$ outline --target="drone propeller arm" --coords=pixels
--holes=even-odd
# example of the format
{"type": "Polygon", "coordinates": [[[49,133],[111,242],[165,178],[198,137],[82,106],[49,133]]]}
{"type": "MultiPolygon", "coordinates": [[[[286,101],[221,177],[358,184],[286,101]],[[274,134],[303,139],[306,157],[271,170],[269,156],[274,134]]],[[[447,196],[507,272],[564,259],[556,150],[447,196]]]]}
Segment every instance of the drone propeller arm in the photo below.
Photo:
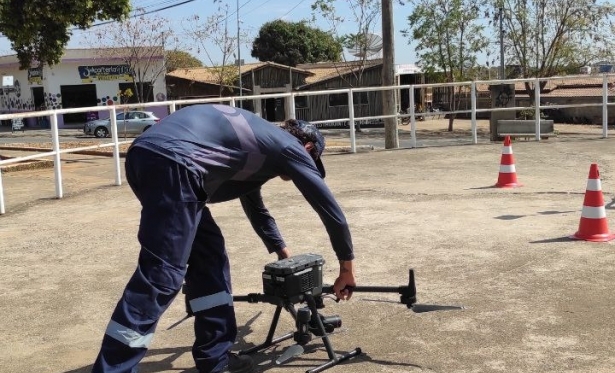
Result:
{"type": "Polygon", "coordinates": [[[233,295],[233,302],[239,302],[256,303],[263,302],[270,303],[276,305],[282,305],[282,299],[278,297],[259,293],[250,293],[246,295],[233,295]]]}
{"type": "MultiPolygon", "coordinates": [[[[411,268],[409,271],[409,282],[407,286],[362,286],[348,287],[346,288],[352,292],[381,293],[397,293],[401,295],[401,303],[405,304],[410,308],[416,301],[416,289],[414,276],[414,272],[411,268]]],[[[325,294],[332,294],[334,293],[332,285],[327,285],[322,287],[322,292],[325,294]]]]}
{"type": "MultiPolygon", "coordinates": [[[[354,292],[379,293],[402,293],[409,287],[405,286],[360,286],[350,287],[350,286],[346,288],[354,292]]],[[[333,286],[323,286],[323,293],[329,294],[333,294],[333,286]]]]}

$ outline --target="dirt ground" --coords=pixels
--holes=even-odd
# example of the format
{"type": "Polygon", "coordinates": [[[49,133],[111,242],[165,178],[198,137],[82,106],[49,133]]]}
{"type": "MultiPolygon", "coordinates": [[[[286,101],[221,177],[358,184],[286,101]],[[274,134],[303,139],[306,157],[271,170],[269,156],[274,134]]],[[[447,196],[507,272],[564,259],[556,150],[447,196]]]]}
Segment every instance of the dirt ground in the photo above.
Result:
{"type": "MultiPolygon", "coordinates": [[[[394,294],[356,293],[351,301],[342,303],[326,300],[325,315],[339,314],[344,324],[330,339],[338,353],[360,346],[365,354],[328,370],[332,372],[497,372],[516,373],[541,372],[611,373],[615,364],[615,291],[615,242],[592,243],[568,238],[578,230],[590,164],[598,163],[609,226],[613,227],[615,184],[615,139],[600,137],[600,127],[566,128],[546,141],[514,141],[513,148],[520,189],[495,188],[503,144],[484,141],[469,146],[467,131],[458,135],[460,145],[422,147],[413,149],[363,151],[356,154],[329,151],[323,158],[327,169],[327,182],[345,212],[353,234],[359,285],[405,285],[409,268],[414,268],[420,305],[452,306],[456,309],[421,313],[406,309],[394,294]]],[[[115,186],[112,159],[85,155],[65,155],[62,164],[64,199],[55,199],[53,168],[2,173],[7,213],[0,218],[0,372],[83,373],[90,371],[112,310],[136,265],[139,206],[127,185],[115,186]]],[[[321,222],[292,184],[273,179],[263,190],[265,200],[294,254],[316,252],[326,259],[324,282],[334,281],[337,264],[321,222]]],[[[231,261],[235,296],[262,291],[262,267],[273,260],[249,225],[237,201],[210,206],[225,236],[231,261]]],[[[191,319],[169,330],[185,314],[181,295],[162,317],[154,340],[139,372],[195,372],[190,350],[193,339],[191,319]]],[[[280,367],[273,362],[290,344],[290,340],[254,355],[261,372],[299,373],[327,361],[322,341],[317,338],[306,346],[306,353],[280,367]]],[[[263,342],[273,315],[272,305],[235,303],[240,332],[237,349],[263,342]]],[[[279,334],[294,331],[289,314],[283,313],[279,334]]],[[[332,141],[344,142],[343,136],[328,135],[332,141]]],[[[377,136],[376,130],[361,136],[377,136]]]]}

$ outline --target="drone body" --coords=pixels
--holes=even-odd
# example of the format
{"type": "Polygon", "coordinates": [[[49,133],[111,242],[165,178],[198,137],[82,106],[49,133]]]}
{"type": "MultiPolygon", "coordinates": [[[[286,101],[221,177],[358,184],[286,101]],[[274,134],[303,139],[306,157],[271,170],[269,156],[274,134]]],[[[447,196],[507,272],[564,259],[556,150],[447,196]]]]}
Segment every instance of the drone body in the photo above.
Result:
{"type": "MultiPolygon", "coordinates": [[[[323,285],[323,266],[325,262],[321,255],[313,254],[302,254],[274,262],[266,265],[262,275],[263,283],[263,294],[253,293],[243,296],[233,296],[234,301],[244,301],[249,303],[266,302],[277,306],[274,315],[265,343],[261,344],[238,353],[246,355],[263,350],[271,346],[292,338],[297,343],[290,347],[276,360],[276,364],[282,364],[290,359],[303,353],[303,346],[311,341],[313,335],[321,338],[329,356],[329,361],[306,372],[311,373],[320,372],[362,353],[360,347],[340,355],[335,353],[328,337],[335,329],[341,326],[342,322],[340,316],[330,316],[326,317],[320,314],[318,310],[324,308],[323,295],[333,293],[333,286],[323,285]],[[296,331],[274,339],[275,331],[282,309],[288,311],[295,321],[296,331]],[[296,309],[294,304],[307,303],[302,307],[296,309]]],[[[394,287],[354,287],[348,290],[360,292],[395,292],[401,294],[401,300],[409,309],[416,301],[416,293],[413,270],[410,270],[410,278],[408,286],[394,287]]]]}

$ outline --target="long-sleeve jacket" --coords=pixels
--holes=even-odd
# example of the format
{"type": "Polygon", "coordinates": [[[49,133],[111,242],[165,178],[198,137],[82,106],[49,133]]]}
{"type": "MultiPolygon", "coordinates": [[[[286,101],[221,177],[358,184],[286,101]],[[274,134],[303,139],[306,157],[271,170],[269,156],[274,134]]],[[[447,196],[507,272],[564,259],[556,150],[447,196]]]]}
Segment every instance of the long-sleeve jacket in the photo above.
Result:
{"type": "Polygon", "coordinates": [[[209,204],[241,198],[242,205],[252,225],[270,252],[283,248],[284,242],[273,219],[265,207],[260,196],[260,187],[270,179],[283,175],[290,178],[321,219],[328,233],[333,248],[339,260],[349,260],[354,258],[351,237],[346,219],[334,197],[322,178],[314,162],[300,141],[288,132],[248,111],[224,105],[195,105],[180,110],[168,116],[135,139],[132,146],[144,147],[183,165],[200,176],[203,190],[209,204]]]}

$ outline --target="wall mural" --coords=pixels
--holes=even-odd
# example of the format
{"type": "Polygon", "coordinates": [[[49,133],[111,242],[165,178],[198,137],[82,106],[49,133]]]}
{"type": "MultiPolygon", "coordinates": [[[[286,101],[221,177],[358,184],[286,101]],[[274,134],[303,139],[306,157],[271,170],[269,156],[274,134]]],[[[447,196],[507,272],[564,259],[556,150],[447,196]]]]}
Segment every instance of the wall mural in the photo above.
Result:
{"type": "Polygon", "coordinates": [[[46,92],[45,95],[45,106],[47,110],[61,109],[62,107],[61,94],[59,93],[52,93],[46,92]]]}
{"type": "Polygon", "coordinates": [[[105,97],[98,98],[97,101],[98,106],[104,106],[120,104],[118,96],[103,96],[105,97]]]}
{"type": "Polygon", "coordinates": [[[2,106],[4,110],[15,111],[32,110],[34,106],[32,99],[24,100],[21,96],[21,87],[19,81],[15,79],[14,85],[12,90],[6,90],[2,95],[0,101],[2,106]]]}

